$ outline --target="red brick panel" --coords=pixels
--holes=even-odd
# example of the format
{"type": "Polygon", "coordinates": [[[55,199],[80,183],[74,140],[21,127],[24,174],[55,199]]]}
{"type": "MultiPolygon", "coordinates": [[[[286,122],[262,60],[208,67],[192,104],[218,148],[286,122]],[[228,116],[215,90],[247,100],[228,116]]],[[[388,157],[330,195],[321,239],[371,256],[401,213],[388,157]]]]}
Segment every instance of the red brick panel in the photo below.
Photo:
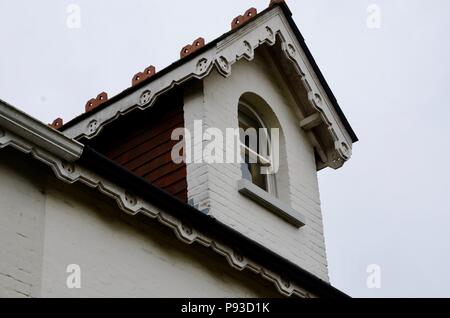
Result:
{"type": "Polygon", "coordinates": [[[182,101],[175,98],[161,101],[156,110],[145,111],[133,116],[128,116],[113,127],[103,133],[95,143],[95,147],[109,158],[136,174],[144,178],[153,184],[167,191],[187,203],[187,195],[186,164],[174,164],[171,155],[171,151],[178,141],[172,141],[171,136],[174,129],[184,127],[184,118],[182,101]]]}

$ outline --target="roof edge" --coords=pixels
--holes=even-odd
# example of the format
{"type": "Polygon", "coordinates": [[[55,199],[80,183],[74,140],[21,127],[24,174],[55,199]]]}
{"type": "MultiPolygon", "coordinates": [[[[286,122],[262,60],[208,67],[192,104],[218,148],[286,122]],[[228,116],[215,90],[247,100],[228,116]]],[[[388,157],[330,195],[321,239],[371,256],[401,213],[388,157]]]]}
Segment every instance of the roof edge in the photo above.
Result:
{"type": "Polygon", "coordinates": [[[153,185],[144,179],[134,174],[86,145],[82,156],[79,162],[100,175],[110,180],[114,183],[124,187],[152,203],[159,208],[169,212],[182,221],[192,225],[195,229],[217,239],[221,242],[239,250],[244,255],[267,268],[288,277],[310,292],[320,297],[329,298],[350,298],[346,294],[302,268],[277,254],[226,225],[178,199],[167,192],[153,185]]]}
{"type": "MultiPolygon", "coordinates": [[[[143,87],[157,80],[166,74],[184,64],[196,58],[200,55],[207,51],[226,38],[244,27],[247,23],[231,30],[221,36],[210,42],[186,57],[180,59],[148,78],[136,85],[128,88],[105,102],[90,112],[79,115],[64,125],[60,130],[64,131],[72,127],[83,120],[104,109],[125,97],[137,91],[143,87]]],[[[275,9],[276,7],[280,7],[296,37],[308,59],[321,84],[335,109],[338,116],[348,133],[353,143],[359,142],[359,139],[350,124],[342,110],[337,100],[310,51],[298,27],[292,17],[292,12],[286,2],[275,2],[252,18],[252,20],[264,15],[268,12],[275,9]]]]}
{"type": "Polygon", "coordinates": [[[79,159],[83,151],[84,145],[74,140],[68,138],[50,126],[43,123],[0,99],[0,126],[27,140],[31,141],[32,143],[69,162],[73,162],[79,159]]]}
{"type": "Polygon", "coordinates": [[[286,2],[283,2],[276,4],[281,7],[284,13],[287,18],[291,28],[294,32],[305,53],[315,72],[318,77],[320,82],[331,101],[335,109],[345,128],[349,134],[351,138],[353,143],[359,142],[359,139],[354,131],[345,115],[329,85],[315,60],[302,34],[294,20],[293,21],[292,12],[286,2]]]}

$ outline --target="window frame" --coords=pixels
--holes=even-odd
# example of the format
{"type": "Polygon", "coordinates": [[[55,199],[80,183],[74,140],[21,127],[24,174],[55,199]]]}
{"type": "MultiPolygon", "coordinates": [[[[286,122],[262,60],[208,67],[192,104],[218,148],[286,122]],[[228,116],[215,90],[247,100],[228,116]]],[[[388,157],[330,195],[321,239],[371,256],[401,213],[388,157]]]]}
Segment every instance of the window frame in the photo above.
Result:
{"type": "MultiPolygon", "coordinates": [[[[239,140],[241,155],[245,157],[246,153],[247,154],[252,157],[255,161],[259,161],[258,167],[268,167],[272,166],[273,162],[272,157],[272,146],[268,128],[261,116],[255,111],[255,107],[246,102],[241,100],[238,105],[238,118],[239,128],[241,128],[241,113],[257,121],[259,125],[264,131],[269,144],[268,145],[269,158],[267,158],[248,147],[242,142],[240,137],[239,140]],[[241,111],[243,107],[246,111],[241,111]]],[[[276,174],[262,174],[265,178],[267,190],[261,189],[277,198],[278,198],[278,191],[276,181],[276,174]]],[[[257,131],[258,134],[260,129],[254,127],[257,131]]]]}

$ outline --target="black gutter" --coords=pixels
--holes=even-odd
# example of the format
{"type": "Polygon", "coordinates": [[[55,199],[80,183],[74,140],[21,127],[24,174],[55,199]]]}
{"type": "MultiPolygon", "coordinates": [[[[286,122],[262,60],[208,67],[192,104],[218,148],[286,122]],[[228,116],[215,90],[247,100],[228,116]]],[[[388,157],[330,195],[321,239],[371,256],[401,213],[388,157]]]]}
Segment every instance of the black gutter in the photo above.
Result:
{"type": "Polygon", "coordinates": [[[233,248],[238,252],[273,272],[281,274],[313,294],[323,298],[337,299],[350,297],[291,262],[250,239],[240,233],[178,199],[167,192],[155,186],[99,153],[89,146],[86,146],[78,163],[90,169],[101,176],[137,195],[184,222],[204,234],[220,242],[233,248]]]}
{"type": "MultiPolygon", "coordinates": [[[[224,34],[218,38],[208,43],[203,47],[197,51],[185,58],[178,60],[162,70],[158,72],[152,77],[144,81],[133,87],[128,88],[119,94],[113,97],[92,111],[87,113],[84,113],[76,117],[62,127],[60,131],[67,129],[78,123],[84,119],[89,117],[130,94],[156,80],[183,64],[193,59],[213,47],[218,43],[237,31],[245,25],[245,24],[224,34]]],[[[315,72],[317,75],[320,82],[330,99],[344,126],[348,132],[354,144],[359,141],[359,140],[347,119],[323,75],[313,57],[300,31],[292,17],[292,13],[287,4],[284,2],[267,8],[252,19],[253,20],[265,14],[277,6],[281,7],[291,27],[315,72]]]]}

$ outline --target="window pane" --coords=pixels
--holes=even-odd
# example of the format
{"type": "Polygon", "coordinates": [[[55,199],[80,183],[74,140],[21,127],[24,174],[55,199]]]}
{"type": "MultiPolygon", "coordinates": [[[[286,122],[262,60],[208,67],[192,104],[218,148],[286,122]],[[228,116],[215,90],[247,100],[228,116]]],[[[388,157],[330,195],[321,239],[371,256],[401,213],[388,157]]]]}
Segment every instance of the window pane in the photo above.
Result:
{"type": "Polygon", "coordinates": [[[261,166],[256,164],[250,164],[249,167],[252,177],[252,182],[259,187],[264,190],[267,191],[267,176],[261,174],[261,166]]]}
{"type": "Polygon", "coordinates": [[[242,165],[241,163],[241,169],[244,180],[245,179],[249,181],[266,191],[268,190],[267,185],[267,180],[266,176],[261,174],[260,172],[261,166],[254,164],[243,163],[242,165]]]}
{"type": "MultiPolygon", "coordinates": [[[[240,136],[241,142],[247,147],[260,155],[259,142],[259,129],[264,128],[261,122],[245,107],[240,107],[239,114],[239,128],[244,129],[240,136]],[[251,128],[255,129],[251,133],[247,130],[251,128]],[[254,137],[254,140],[249,139],[254,137]],[[247,134],[244,132],[247,131],[247,134]]],[[[254,159],[250,160],[250,156],[247,149],[245,153],[245,163],[241,165],[242,174],[244,179],[248,180],[262,189],[268,192],[267,175],[261,174],[261,162],[256,163],[254,159]]]]}
{"type": "Polygon", "coordinates": [[[239,127],[244,131],[240,131],[240,139],[243,144],[250,148],[254,151],[258,153],[259,138],[258,137],[259,129],[262,127],[258,120],[250,117],[246,114],[242,112],[239,112],[239,127]]]}

